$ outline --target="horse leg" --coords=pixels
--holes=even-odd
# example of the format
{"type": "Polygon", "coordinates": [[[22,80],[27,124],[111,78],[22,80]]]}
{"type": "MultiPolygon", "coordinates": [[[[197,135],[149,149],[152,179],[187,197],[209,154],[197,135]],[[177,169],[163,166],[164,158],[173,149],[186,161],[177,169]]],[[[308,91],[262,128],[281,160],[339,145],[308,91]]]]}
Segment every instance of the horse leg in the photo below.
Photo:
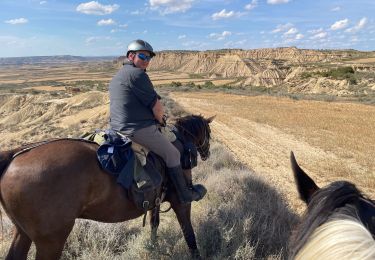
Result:
{"type": "Polygon", "coordinates": [[[176,215],[184,236],[186,242],[189,248],[191,255],[193,259],[201,259],[200,254],[198,249],[194,232],[191,222],[191,204],[182,204],[176,201],[172,203],[172,207],[176,215]]]}
{"type": "Polygon", "coordinates": [[[41,236],[35,239],[36,251],[36,260],[57,260],[59,259],[61,255],[67,238],[73,227],[74,223],[74,221],[72,224],[61,229],[57,232],[51,233],[47,235],[41,236]]]}
{"type": "Polygon", "coordinates": [[[17,226],[15,227],[13,239],[11,246],[5,259],[8,260],[25,260],[27,259],[27,255],[30,248],[32,242],[30,238],[17,226]]]}
{"type": "Polygon", "coordinates": [[[160,216],[159,212],[160,210],[160,206],[156,206],[151,212],[150,219],[151,232],[151,235],[150,240],[151,238],[151,243],[154,245],[156,245],[157,241],[157,231],[160,221],[160,216]]]}

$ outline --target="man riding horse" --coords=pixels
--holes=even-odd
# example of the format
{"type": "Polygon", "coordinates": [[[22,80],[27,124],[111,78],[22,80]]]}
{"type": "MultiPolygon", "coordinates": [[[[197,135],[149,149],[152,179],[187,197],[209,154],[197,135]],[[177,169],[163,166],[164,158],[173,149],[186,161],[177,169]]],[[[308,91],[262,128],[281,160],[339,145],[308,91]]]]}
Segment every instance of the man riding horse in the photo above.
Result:
{"type": "Polygon", "coordinates": [[[201,184],[193,185],[188,185],[184,177],[183,170],[180,163],[180,153],[176,147],[164,136],[158,130],[157,124],[166,125],[166,116],[164,113],[164,108],[160,100],[161,98],[156,92],[146,72],[148,66],[150,61],[155,55],[152,47],[148,42],[141,40],[135,40],[128,45],[127,58],[122,67],[113,78],[109,86],[110,102],[110,127],[114,130],[120,132],[128,137],[133,141],[145,147],[160,156],[166,163],[168,176],[174,185],[177,191],[178,197],[181,203],[188,203],[202,199],[206,193],[205,187],[201,184]]]}

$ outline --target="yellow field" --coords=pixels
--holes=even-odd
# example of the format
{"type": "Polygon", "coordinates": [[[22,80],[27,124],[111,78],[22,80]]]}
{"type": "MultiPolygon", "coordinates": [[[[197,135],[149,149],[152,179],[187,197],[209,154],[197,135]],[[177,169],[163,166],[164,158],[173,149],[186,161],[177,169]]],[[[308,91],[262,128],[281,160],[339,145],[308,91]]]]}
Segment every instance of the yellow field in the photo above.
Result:
{"type": "Polygon", "coordinates": [[[350,63],[375,63],[375,57],[371,58],[367,58],[354,60],[350,61],[350,63]]]}
{"type": "Polygon", "coordinates": [[[289,201],[294,202],[298,201],[289,161],[290,151],[294,151],[296,157],[304,169],[321,185],[340,179],[351,180],[373,197],[375,193],[375,163],[374,159],[375,151],[375,107],[357,104],[343,103],[334,103],[314,101],[296,101],[292,99],[260,96],[255,97],[225,94],[221,93],[172,93],[171,97],[190,112],[209,116],[216,115],[213,125],[213,135],[227,146],[243,162],[274,185],[282,190],[289,201]]]}
{"type": "MultiPolygon", "coordinates": [[[[105,65],[90,66],[86,66],[74,64],[69,65],[65,64],[60,64],[55,67],[36,65],[27,65],[16,67],[12,66],[3,68],[0,75],[0,86],[3,84],[17,84],[24,88],[23,84],[32,84],[39,83],[44,85],[47,81],[64,84],[70,84],[81,81],[99,81],[105,84],[109,84],[112,78],[117,72],[118,68],[115,66],[106,71],[101,71],[100,68],[105,65]],[[95,72],[89,71],[95,69],[95,72]]],[[[147,73],[155,86],[169,84],[173,82],[187,83],[192,82],[196,84],[203,84],[207,81],[211,81],[215,85],[219,86],[234,82],[236,79],[219,79],[197,78],[191,78],[188,73],[163,71],[151,71],[147,73]]],[[[43,88],[39,88],[40,90],[44,90],[43,88]]]]}
{"type": "Polygon", "coordinates": [[[65,87],[61,87],[45,86],[38,86],[34,87],[26,88],[28,89],[32,89],[40,91],[62,91],[67,89],[65,87]]]}

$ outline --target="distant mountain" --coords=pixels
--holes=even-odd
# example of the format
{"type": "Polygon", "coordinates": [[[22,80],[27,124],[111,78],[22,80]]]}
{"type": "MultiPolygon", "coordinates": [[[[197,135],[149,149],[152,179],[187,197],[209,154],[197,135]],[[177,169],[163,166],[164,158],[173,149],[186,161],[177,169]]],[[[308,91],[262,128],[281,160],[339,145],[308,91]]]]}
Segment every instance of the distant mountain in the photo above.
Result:
{"type": "Polygon", "coordinates": [[[112,56],[92,57],[73,56],[69,55],[59,55],[55,56],[38,56],[22,57],[18,57],[0,58],[0,65],[13,65],[36,64],[53,64],[60,63],[58,64],[65,63],[79,62],[100,61],[113,61],[116,57],[112,56]]]}

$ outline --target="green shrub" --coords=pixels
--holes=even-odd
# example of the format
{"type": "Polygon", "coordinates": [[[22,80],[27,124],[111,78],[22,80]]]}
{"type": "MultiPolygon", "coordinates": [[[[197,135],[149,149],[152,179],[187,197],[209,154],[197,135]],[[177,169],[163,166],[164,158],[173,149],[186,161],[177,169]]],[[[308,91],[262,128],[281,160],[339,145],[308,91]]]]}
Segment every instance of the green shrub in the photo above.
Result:
{"type": "Polygon", "coordinates": [[[302,79],[306,79],[312,77],[312,73],[307,72],[303,72],[302,74],[301,72],[301,77],[302,79]]]}
{"type": "Polygon", "coordinates": [[[170,85],[172,86],[170,87],[178,87],[182,86],[182,83],[180,82],[172,81],[170,85]]]}
{"type": "Polygon", "coordinates": [[[340,68],[332,69],[326,71],[311,73],[302,73],[301,76],[302,78],[306,78],[310,77],[314,75],[339,80],[344,80],[344,79],[348,80],[350,84],[357,84],[357,80],[356,78],[354,69],[351,67],[338,67],[340,68]]]}
{"type": "Polygon", "coordinates": [[[206,81],[203,85],[203,87],[208,88],[213,88],[216,86],[210,81],[206,81]]]}
{"type": "Polygon", "coordinates": [[[193,82],[188,82],[186,85],[186,87],[192,88],[196,87],[196,84],[193,82]]]}

